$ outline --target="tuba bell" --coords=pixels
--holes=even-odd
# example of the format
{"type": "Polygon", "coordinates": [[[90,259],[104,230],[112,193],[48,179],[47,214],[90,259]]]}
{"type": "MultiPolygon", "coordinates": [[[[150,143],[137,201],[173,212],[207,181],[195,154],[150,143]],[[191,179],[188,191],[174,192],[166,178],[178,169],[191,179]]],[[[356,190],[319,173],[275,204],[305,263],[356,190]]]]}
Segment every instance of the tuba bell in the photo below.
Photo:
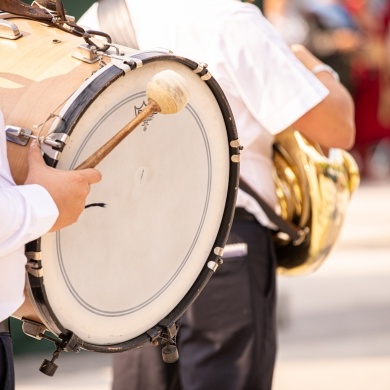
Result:
{"type": "Polygon", "coordinates": [[[326,154],[318,144],[310,142],[299,132],[293,129],[287,129],[276,136],[274,144],[274,178],[279,205],[279,212],[284,221],[288,221],[298,227],[305,233],[302,242],[294,244],[288,237],[281,235],[275,235],[276,248],[278,261],[278,273],[282,275],[300,275],[315,271],[324,261],[329,254],[341,230],[349,202],[354,191],[358,188],[360,180],[359,169],[354,159],[347,151],[332,147],[326,154]]]}

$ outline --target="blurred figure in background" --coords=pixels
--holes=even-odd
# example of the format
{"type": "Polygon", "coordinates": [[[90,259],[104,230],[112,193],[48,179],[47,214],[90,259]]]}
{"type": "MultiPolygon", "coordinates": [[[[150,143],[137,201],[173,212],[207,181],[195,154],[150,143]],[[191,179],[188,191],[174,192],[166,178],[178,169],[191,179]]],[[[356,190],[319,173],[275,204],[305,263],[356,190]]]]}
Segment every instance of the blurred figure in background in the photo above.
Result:
{"type": "Polygon", "coordinates": [[[335,0],[266,0],[264,5],[265,15],[280,33],[288,44],[300,43],[305,45],[314,55],[333,68],[339,74],[342,84],[353,94],[353,88],[351,78],[351,60],[363,41],[358,26],[348,10],[341,1],[335,0]]]}
{"type": "Polygon", "coordinates": [[[390,171],[390,41],[389,36],[390,0],[265,0],[264,5],[265,15],[280,33],[288,44],[301,43],[307,46],[313,54],[337,71],[344,86],[349,90],[355,101],[356,142],[352,152],[359,165],[362,178],[374,178],[386,176],[390,171]]]}
{"type": "Polygon", "coordinates": [[[390,162],[389,158],[390,148],[390,47],[389,34],[390,4],[388,0],[377,0],[357,1],[345,0],[345,5],[353,17],[362,34],[363,40],[361,48],[354,57],[351,72],[354,88],[353,94],[356,108],[355,118],[356,126],[356,142],[353,151],[360,166],[362,178],[379,178],[389,174],[390,162]]]}
{"type": "Polygon", "coordinates": [[[302,12],[297,0],[265,0],[263,6],[264,10],[264,14],[266,17],[278,31],[286,42],[288,44],[302,44],[306,46],[308,44],[310,36],[309,32],[310,28],[309,24],[302,12]]]}

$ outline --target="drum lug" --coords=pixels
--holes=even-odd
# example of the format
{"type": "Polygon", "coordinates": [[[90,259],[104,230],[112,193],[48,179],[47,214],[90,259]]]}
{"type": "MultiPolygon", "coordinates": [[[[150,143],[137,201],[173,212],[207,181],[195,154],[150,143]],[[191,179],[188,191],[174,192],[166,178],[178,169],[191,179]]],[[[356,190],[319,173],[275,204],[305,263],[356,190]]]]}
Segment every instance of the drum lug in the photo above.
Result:
{"type": "Polygon", "coordinates": [[[51,360],[44,359],[44,360],[39,370],[44,374],[50,376],[54,375],[58,367],[59,366],[53,362],[59,358],[60,353],[64,351],[67,352],[72,352],[76,353],[80,352],[81,347],[80,346],[80,339],[74,334],[70,331],[70,338],[63,336],[64,335],[59,336],[61,341],[58,341],[52,338],[46,336],[42,336],[46,339],[52,341],[56,345],[56,349],[53,355],[51,360]]]}
{"type": "Polygon", "coordinates": [[[26,146],[31,138],[39,141],[42,149],[44,153],[54,160],[58,161],[62,153],[56,149],[62,148],[66,143],[69,138],[68,134],[60,133],[53,133],[44,137],[38,137],[34,135],[31,130],[22,128],[17,126],[7,125],[5,129],[7,141],[15,143],[22,146],[26,146]]]}
{"type": "Polygon", "coordinates": [[[76,353],[80,352],[80,339],[74,334],[70,331],[70,338],[61,337],[61,342],[58,341],[46,336],[43,337],[51,341],[56,345],[56,349],[53,355],[51,360],[44,359],[44,360],[39,370],[44,374],[50,376],[54,375],[58,367],[59,366],[53,362],[59,358],[61,352],[65,351],[66,352],[72,352],[76,353]]]}
{"type": "Polygon", "coordinates": [[[123,70],[126,73],[132,70],[141,68],[143,65],[143,61],[137,58],[129,56],[124,56],[126,57],[115,55],[110,55],[111,60],[112,64],[118,68],[123,70]]]}
{"type": "Polygon", "coordinates": [[[207,267],[213,271],[215,273],[219,265],[219,263],[213,261],[209,261],[207,264],[207,267]]]}
{"type": "Polygon", "coordinates": [[[76,59],[86,63],[91,64],[95,63],[99,61],[101,57],[101,55],[97,53],[97,48],[98,47],[87,44],[84,43],[77,46],[77,49],[72,53],[72,57],[76,59]]]}
{"type": "Polygon", "coordinates": [[[18,27],[15,23],[8,21],[4,20],[0,20],[0,38],[15,40],[23,36],[18,27]]]}
{"type": "Polygon", "coordinates": [[[178,332],[178,327],[174,322],[169,328],[165,328],[167,332],[167,337],[168,341],[169,341],[173,340],[176,336],[178,332]]]}
{"type": "Polygon", "coordinates": [[[206,63],[199,63],[196,65],[198,65],[196,69],[193,70],[194,73],[198,74],[203,72],[208,66],[206,63]]]}
{"type": "Polygon", "coordinates": [[[62,148],[67,142],[70,136],[64,133],[52,133],[44,138],[43,143],[41,143],[41,148],[44,153],[53,160],[58,161],[59,161],[61,156],[61,152],[56,148],[62,148]]]}
{"type": "Polygon", "coordinates": [[[240,142],[237,138],[236,140],[232,140],[230,143],[230,146],[233,148],[238,148],[240,150],[244,149],[243,148],[240,144],[240,142]]]}
{"type": "Polygon", "coordinates": [[[48,376],[54,376],[55,373],[58,367],[59,366],[53,362],[57,359],[58,359],[60,354],[63,350],[58,344],[55,352],[54,352],[51,360],[44,359],[44,360],[39,370],[44,374],[48,376]]]}
{"type": "MultiPolygon", "coordinates": [[[[77,335],[70,331],[66,331],[68,332],[67,336],[63,335],[58,336],[61,338],[62,342],[60,345],[62,349],[66,352],[80,353],[82,341],[77,335]]],[[[57,347],[60,344],[56,343],[57,347]]]]}
{"type": "MultiPolygon", "coordinates": [[[[32,260],[30,260],[26,265],[26,269],[28,273],[37,278],[42,278],[44,275],[42,265],[41,267],[40,261],[32,260]]],[[[29,259],[30,257],[27,256],[27,253],[26,255],[29,259]]],[[[39,251],[39,257],[40,255],[41,251],[40,253],[39,251]]]]}
{"type": "Polygon", "coordinates": [[[162,358],[165,363],[175,363],[179,358],[179,354],[178,349],[176,345],[176,338],[178,330],[178,327],[175,323],[169,327],[165,328],[166,332],[166,336],[165,340],[163,337],[163,343],[165,343],[165,345],[162,349],[162,358]]]}
{"type": "Polygon", "coordinates": [[[29,336],[38,340],[42,340],[43,337],[46,330],[46,327],[40,323],[38,323],[34,321],[23,318],[22,319],[22,329],[25,334],[29,336]]]}
{"type": "Polygon", "coordinates": [[[7,125],[5,129],[6,137],[7,141],[9,141],[17,144],[22,146],[26,146],[29,141],[29,139],[33,137],[32,132],[31,130],[25,129],[20,127],[9,125],[7,125]]]}
{"type": "Polygon", "coordinates": [[[230,143],[230,146],[235,149],[237,149],[237,153],[236,154],[232,154],[231,159],[232,162],[235,163],[240,163],[240,153],[243,149],[243,146],[240,145],[240,142],[237,138],[236,140],[232,140],[230,143]]]}
{"type": "Polygon", "coordinates": [[[167,363],[175,363],[179,359],[179,355],[178,350],[176,345],[174,344],[167,343],[167,345],[162,348],[162,357],[164,362],[167,363]]]}
{"type": "MultiPolygon", "coordinates": [[[[41,251],[26,251],[25,254],[26,258],[35,262],[42,260],[41,251]]],[[[35,268],[37,268],[36,265],[35,268]]]]}
{"type": "Polygon", "coordinates": [[[44,335],[46,328],[45,326],[39,323],[23,318],[22,321],[22,329],[25,334],[38,340],[47,339],[54,342],[57,346],[56,350],[53,355],[51,361],[45,359],[40,367],[40,371],[45,374],[49,376],[53,376],[58,367],[54,362],[58,357],[60,353],[63,349],[56,341],[51,338],[44,335]]]}
{"type": "Polygon", "coordinates": [[[215,273],[219,265],[221,265],[223,262],[222,257],[224,253],[224,248],[220,247],[215,247],[214,250],[214,254],[219,257],[217,261],[210,261],[207,263],[207,267],[215,273]]]}
{"type": "Polygon", "coordinates": [[[39,370],[44,374],[50,376],[54,376],[55,373],[58,367],[54,362],[59,356],[59,352],[56,351],[53,355],[51,361],[44,359],[44,360],[39,370]]]}
{"type": "Polygon", "coordinates": [[[222,257],[224,252],[224,248],[220,247],[215,247],[214,250],[214,254],[217,256],[222,257]]]}
{"type": "Polygon", "coordinates": [[[198,64],[197,68],[193,70],[194,73],[199,75],[201,79],[201,80],[206,81],[210,80],[212,77],[212,76],[208,69],[208,65],[205,63],[198,63],[198,64]]]}
{"type": "Polygon", "coordinates": [[[179,326],[175,323],[169,325],[167,319],[163,319],[155,328],[150,329],[147,333],[150,336],[152,345],[156,346],[160,343],[161,345],[165,344],[161,351],[162,355],[162,358],[165,363],[174,363],[179,359],[179,355],[178,350],[176,344],[176,338],[179,328],[179,326]]]}

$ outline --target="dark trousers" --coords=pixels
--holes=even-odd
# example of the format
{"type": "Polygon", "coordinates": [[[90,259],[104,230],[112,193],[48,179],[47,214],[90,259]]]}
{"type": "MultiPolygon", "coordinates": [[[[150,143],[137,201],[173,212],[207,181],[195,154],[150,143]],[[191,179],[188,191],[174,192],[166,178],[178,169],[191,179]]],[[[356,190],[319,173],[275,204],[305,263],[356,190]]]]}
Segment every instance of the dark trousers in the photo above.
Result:
{"type": "Polygon", "coordinates": [[[276,311],[275,260],[274,248],[269,230],[252,221],[235,220],[227,243],[247,243],[248,255],[226,258],[197,299],[183,316],[177,342],[180,356],[178,362],[173,364],[162,363],[160,347],[145,347],[113,355],[114,380],[113,390],[179,390],[208,390],[213,389],[236,390],[271,390],[276,351],[276,311]]]}
{"type": "Polygon", "coordinates": [[[11,338],[8,329],[7,320],[0,323],[1,330],[0,335],[0,390],[15,390],[15,375],[14,370],[13,351],[13,347],[11,338]]]}

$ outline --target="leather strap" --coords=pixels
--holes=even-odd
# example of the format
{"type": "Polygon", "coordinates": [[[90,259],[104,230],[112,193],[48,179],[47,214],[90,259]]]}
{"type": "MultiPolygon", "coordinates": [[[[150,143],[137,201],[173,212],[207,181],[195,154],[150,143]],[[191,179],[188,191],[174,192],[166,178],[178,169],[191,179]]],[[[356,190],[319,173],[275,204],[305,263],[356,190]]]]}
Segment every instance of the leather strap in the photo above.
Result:
{"type": "Polygon", "coordinates": [[[74,35],[81,37],[90,45],[98,47],[100,51],[105,51],[110,47],[111,39],[109,35],[99,31],[86,31],[76,23],[66,17],[66,13],[63,4],[62,0],[42,0],[34,1],[35,5],[30,6],[25,4],[18,0],[0,0],[0,12],[4,12],[19,16],[26,17],[33,20],[40,21],[74,35]],[[106,38],[108,43],[100,47],[91,40],[92,35],[98,35],[106,38]]]}
{"type": "Polygon", "coordinates": [[[130,13],[125,0],[100,0],[98,4],[98,19],[102,31],[106,31],[111,37],[113,42],[127,47],[139,50],[135,32],[133,26],[130,13]]]}
{"type": "Polygon", "coordinates": [[[252,196],[259,204],[270,220],[278,227],[280,231],[286,234],[290,237],[293,242],[297,242],[301,241],[302,237],[305,233],[302,229],[288,221],[285,220],[281,217],[268,205],[264,199],[259,196],[249,184],[241,177],[239,187],[245,192],[252,196]]]}
{"type": "Polygon", "coordinates": [[[47,21],[52,21],[53,17],[51,14],[44,9],[28,5],[18,0],[0,0],[0,10],[11,13],[16,15],[23,16],[36,20],[47,21]]]}

